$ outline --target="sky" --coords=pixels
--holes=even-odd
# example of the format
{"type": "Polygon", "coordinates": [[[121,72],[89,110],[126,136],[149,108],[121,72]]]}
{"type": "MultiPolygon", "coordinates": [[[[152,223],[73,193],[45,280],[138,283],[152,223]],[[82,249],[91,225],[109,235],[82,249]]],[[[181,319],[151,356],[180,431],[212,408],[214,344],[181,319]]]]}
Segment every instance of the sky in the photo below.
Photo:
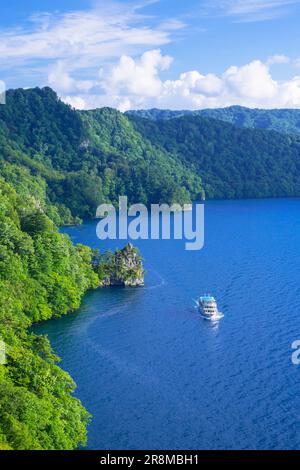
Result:
{"type": "Polygon", "coordinates": [[[11,0],[0,5],[0,89],[2,80],[7,88],[51,86],[64,101],[76,108],[82,109],[109,106],[122,110],[146,108],[197,109],[235,105],[263,108],[300,108],[300,0],[59,0],[11,0]]]}

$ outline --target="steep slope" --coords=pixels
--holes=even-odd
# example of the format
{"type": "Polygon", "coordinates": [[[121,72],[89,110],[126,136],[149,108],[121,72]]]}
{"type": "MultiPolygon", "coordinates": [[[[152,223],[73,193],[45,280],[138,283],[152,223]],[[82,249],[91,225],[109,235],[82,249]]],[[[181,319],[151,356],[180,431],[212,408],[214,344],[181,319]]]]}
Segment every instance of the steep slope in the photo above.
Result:
{"type": "Polygon", "coordinates": [[[14,188],[0,179],[0,339],[5,346],[6,363],[0,362],[0,449],[30,450],[51,449],[73,449],[86,442],[86,428],[90,416],[78,400],[72,396],[76,385],[69,375],[54,364],[59,360],[53,353],[47,337],[34,335],[27,330],[32,323],[63,315],[78,308],[83,294],[90,288],[97,287],[99,280],[92,267],[92,250],[81,245],[73,246],[67,236],[59,234],[53,223],[39,208],[35,207],[31,197],[19,197],[14,188]]]}
{"type": "Polygon", "coordinates": [[[235,125],[189,112],[186,116],[169,119],[179,113],[166,110],[148,110],[147,116],[153,115],[154,119],[140,119],[136,113],[125,115],[111,108],[79,112],[62,103],[50,88],[37,89],[8,91],[6,106],[0,106],[0,175],[8,182],[18,186],[20,193],[31,194],[36,202],[55,223],[71,223],[85,217],[93,217],[97,206],[101,203],[110,201],[117,205],[119,195],[127,195],[130,203],[185,202],[202,197],[203,187],[208,198],[299,196],[299,136],[288,136],[262,129],[258,130],[239,126],[263,125],[263,119],[259,120],[255,113],[276,116],[276,125],[283,127],[282,115],[296,130],[298,110],[264,111],[235,107],[222,110],[208,110],[200,112],[233,121],[235,125]],[[157,121],[158,116],[166,118],[157,121]]]}
{"type": "Polygon", "coordinates": [[[63,222],[72,221],[72,217],[94,217],[97,206],[103,202],[117,202],[119,195],[126,194],[131,202],[143,202],[147,204],[154,202],[187,202],[199,195],[202,189],[201,180],[178,158],[170,155],[162,149],[158,151],[147,139],[143,139],[134,129],[130,121],[118,111],[108,108],[87,112],[78,112],[61,102],[51,88],[37,89],[12,91],[7,92],[7,104],[0,107],[0,174],[9,182],[19,180],[20,185],[26,186],[38,183],[40,196],[43,192],[43,201],[39,200],[49,212],[50,216],[55,215],[58,223],[60,217],[63,222]]]}
{"type": "Polygon", "coordinates": [[[291,196],[300,196],[300,144],[298,138],[284,135],[270,131],[242,129],[225,122],[190,115],[174,119],[157,121],[130,116],[130,119],[139,133],[156,145],[187,163],[192,165],[203,180],[206,196],[210,198],[280,197],[291,196]]]}

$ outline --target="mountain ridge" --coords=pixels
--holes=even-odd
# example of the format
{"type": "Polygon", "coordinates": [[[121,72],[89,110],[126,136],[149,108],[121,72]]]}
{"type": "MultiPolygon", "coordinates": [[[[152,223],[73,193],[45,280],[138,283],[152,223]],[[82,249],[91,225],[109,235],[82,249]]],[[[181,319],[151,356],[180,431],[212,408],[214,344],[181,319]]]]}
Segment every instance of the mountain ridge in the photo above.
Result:
{"type": "MultiPolygon", "coordinates": [[[[153,203],[185,203],[202,198],[203,194],[211,198],[284,197],[300,195],[298,178],[300,155],[299,134],[278,132],[271,129],[250,128],[201,114],[190,113],[173,119],[158,120],[141,118],[135,113],[123,113],[108,107],[85,111],[77,111],[61,101],[51,87],[41,88],[11,90],[7,92],[7,104],[0,107],[0,175],[9,183],[19,188],[20,196],[30,194],[56,224],[78,223],[79,218],[94,218],[98,204],[110,202],[117,206],[119,195],[127,195],[130,203],[140,202],[149,205],[153,203]]],[[[237,112],[248,113],[248,108],[235,107],[227,109],[227,113],[237,112]]],[[[294,122],[299,111],[294,110],[294,122]]],[[[167,110],[159,112],[171,113],[167,110]]]]}
{"type": "Polygon", "coordinates": [[[211,118],[231,123],[239,127],[258,128],[268,130],[273,130],[282,133],[300,134],[300,109],[276,108],[272,109],[250,108],[237,105],[221,108],[215,108],[199,110],[173,110],[153,108],[151,109],[126,111],[125,115],[134,116],[155,120],[161,120],[178,118],[186,115],[191,116],[199,115],[203,117],[211,118]]]}

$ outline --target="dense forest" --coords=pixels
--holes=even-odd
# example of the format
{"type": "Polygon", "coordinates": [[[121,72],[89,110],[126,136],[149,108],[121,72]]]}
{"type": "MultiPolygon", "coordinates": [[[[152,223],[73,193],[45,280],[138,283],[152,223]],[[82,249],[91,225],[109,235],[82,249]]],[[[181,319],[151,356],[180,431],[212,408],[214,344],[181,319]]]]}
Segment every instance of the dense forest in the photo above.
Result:
{"type": "Polygon", "coordinates": [[[252,109],[240,106],[232,106],[226,108],[208,109],[192,111],[188,110],[175,111],[166,109],[152,109],[128,111],[125,115],[140,117],[153,120],[160,120],[171,119],[186,116],[200,116],[219,120],[227,122],[239,127],[270,130],[288,134],[300,134],[300,109],[252,109]]]}
{"type": "Polygon", "coordinates": [[[207,198],[248,198],[300,196],[300,141],[298,137],[257,129],[248,129],[236,127],[229,123],[203,118],[199,116],[189,115],[173,119],[156,121],[133,116],[129,117],[135,128],[138,132],[158,147],[181,159],[184,163],[194,169],[201,178],[205,192],[207,198]]]}
{"type": "MultiPolygon", "coordinates": [[[[49,449],[73,449],[85,444],[90,415],[73,395],[75,384],[70,376],[57,365],[59,360],[53,352],[47,338],[33,334],[29,327],[37,322],[64,315],[77,309],[86,290],[98,287],[109,279],[117,278],[119,283],[130,285],[143,275],[139,254],[132,248],[124,250],[126,257],[130,256],[137,260],[137,270],[122,264],[123,252],[101,254],[82,245],[73,245],[67,236],[59,233],[56,224],[78,222],[78,216],[94,215],[98,203],[104,196],[99,180],[116,184],[113,164],[106,180],[88,166],[92,158],[81,152],[87,137],[81,116],[60,102],[52,91],[48,89],[24,92],[20,90],[8,94],[8,104],[0,107],[0,295],[0,348],[5,347],[6,364],[0,363],[0,449],[30,450],[49,449]],[[84,154],[86,161],[80,161],[84,154]]],[[[117,158],[113,151],[111,158],[117,158]]]]}
{"type": "Polygon", "coordinates": [[[42,202],[47,212],[57,222],[70,223],[77,217],[94,217],[98,205],[103,202],[117,203],[119,195],[127,195],[130,202],[142,202],[146,204],[153,202],[187,202],[198,197],[202,190],[201,180],[196,174],[176,157],[158,149],[136,132],[130,121],[118,111],[108,108],[87,112],[77,112],[59,100],[56,94],[49,88],[40,89],[7,91],[7,105],[0,107],[0,173],[6,181],[25,188],[30,187],[42,202]]]}
{"type": "Polygon", "coordinates": [[[187,202],[201,198],[204,193],[207,198],[231,198],[296,196],[300,194],[298,179],[300,148],[298,135],[288,135],[263,129],[241,127],[242,121],[250,127],[261,127],[264,121],[255,117],[256,113],[274,118],[273,122],[290,129],[296,128],[300,111],[294,110],[271,111],[257,110],[235,107],[222,110],[203,110],[204,114],[208,112],[219,119],[213,119],[191,112],[186,115],[170,119],[174,112],[166,110],[150,110],[146,116],[156,115],[155,119],[139,118],[140,112],[123,114],[111,108],[105,108],[89,111],[76,111],[59,100],[54,91],[49,88],[8,91],[6,106],[0,106],[0,175],[9,183],[18,187],[19,193],[28,191],[36,197],[44,211],[56,224],[76,222],[87,217],[94,217],[97,205],[110,201],[117,205],[119,195],[127,195],[130,203],[187,202]],[[221,114],[227,117],[228,122],[220,121],[221,114]]]}
{"type": "Polygon", "coordinates": [[[1,357],[6,356],[5,363],[0,362],[0,450],[74,449],[86,443],[86,433],[90,415],[73,395],[75,384],[69,375],[57,366],[58,358],[53,354],[48,339],[44,336],[38,336],[28,330],[33,323],[61,316],[78,309],[82,298],[86,291],[104,285],[142,285],[144,272],[141,258],[137,250],[130,245],[113,253],[102,253],[98,250],[93,250],[80,244],[73,246],[68,236],[60,234],[52,220],[48,217],[40,206],[38,199],[22,189],[20,194],[0,176],[0,346],[6,345],[1,357]]]}
{"type": "Polygon", "coordinates": [[[0,178],[0,338],[5,344],[7,363],[0,366],[0,449],[73,449],[86,442],[86,427],[89,420],[89,415],[78,400],[72,396],[75,386],[70,376],[56,365],[57,360],[46,337],[27,332],[32,323],[63,315],[78,308],[82,297],[86,290],[95,287],[99,284],[97,275],[91,265],[92,253],[91,249],[81,245],[73,246],[68,237],[59,234],[54,224],[36,204],[33,196],[20,197],[14,189],[0,178]]]}

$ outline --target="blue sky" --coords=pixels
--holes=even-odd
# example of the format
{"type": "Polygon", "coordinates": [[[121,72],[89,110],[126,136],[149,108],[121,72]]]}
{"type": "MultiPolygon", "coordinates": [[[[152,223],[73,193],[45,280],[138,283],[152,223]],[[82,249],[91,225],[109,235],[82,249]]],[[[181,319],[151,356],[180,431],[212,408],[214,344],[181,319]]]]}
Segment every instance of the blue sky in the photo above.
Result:
{"type": "Polygon", "coordinates": [[[167,107],[175,109],[186,108],[194,109],[239,104],[254,107],[300,107],[300,0],[134,0],[130,1],[90,0],[26,0],[12,0],[1,7],[0,48],[0,79],[5,81],[7,88],[40,86],[51,85],[65,101],[76,107],[85,108],[108,105],[124,110],[130,108],[167,107]]]}

